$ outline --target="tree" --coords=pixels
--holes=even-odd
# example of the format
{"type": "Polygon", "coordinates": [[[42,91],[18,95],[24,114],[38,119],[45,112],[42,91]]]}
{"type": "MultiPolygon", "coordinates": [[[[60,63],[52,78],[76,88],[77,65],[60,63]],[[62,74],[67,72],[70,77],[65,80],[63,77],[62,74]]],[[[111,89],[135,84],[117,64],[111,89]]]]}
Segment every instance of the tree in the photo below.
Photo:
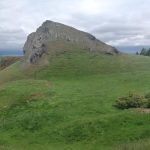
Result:
{"type": "Polygon", "coordinates": [[[140,55],[145,55],[146,57],[147,53],[147,50],[144,48],[143,47],[140,53],[140,55]]]}
{"type": "Polygon", "coordinates": [[[147,52],[146,56],[150,56],[150,47],[147,51],[147,52]]]}

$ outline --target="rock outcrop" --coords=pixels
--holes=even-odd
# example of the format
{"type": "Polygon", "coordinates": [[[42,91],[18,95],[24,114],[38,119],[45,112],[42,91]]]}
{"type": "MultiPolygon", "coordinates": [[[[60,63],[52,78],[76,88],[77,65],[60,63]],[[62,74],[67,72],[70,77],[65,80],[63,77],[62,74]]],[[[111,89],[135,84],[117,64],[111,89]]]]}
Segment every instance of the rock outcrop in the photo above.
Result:
{"type": "Polygon", "coordinates": [[[41,58],[45,57],[46,60],[48,55],[51,55],[57,53],[61,53],[67,50],[71,50],[73,48],[77,47],[81,49],[87,50],[91,52],[95,52],[109,54],[113,55],[119,53],[117,49],[106,44],[97,39],[92,35],[88,33],[80,31],[74,28],[65,25],[60,23],[58,23],[51,21],[45,21],[36,31],[36,32],[31,33],[28,37],[23,48],[24,54],[24,60],[26,63],[33,64],[37,63],[40,59],[41,58]]]}

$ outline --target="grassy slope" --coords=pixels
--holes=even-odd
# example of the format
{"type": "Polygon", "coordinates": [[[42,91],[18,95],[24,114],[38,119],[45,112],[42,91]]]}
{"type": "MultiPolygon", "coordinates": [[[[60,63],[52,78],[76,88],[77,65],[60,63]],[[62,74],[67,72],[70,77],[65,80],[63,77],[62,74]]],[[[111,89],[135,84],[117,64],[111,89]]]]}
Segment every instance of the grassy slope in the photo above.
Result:
{"type": "Polygon", "coordinates": [[[148,57],[136,56],[109,56],[70,52],[59,56],[56,58],[51,58],[49,67],[46,67],[41,70],[34,73],[28,77],[25,77],[29,79],[15,80],[18,78],[20,79],[22,75],[17,68],[17,64],[8,68],[0,73],[0,79],[5,76],[4,80],[13,79],[14,81],[1,85],[0,90],[0,149],[17,150],[39,150],[43,149],[50,150],[72,150],[81,150],[86,149],[91,150],[124,149],[127,147],[132,149],[136,148],[131,144],[124,145],[127,143],[137,142],[137,147],[140,148],[137,141],[141,141],[145,146],[145,150],[149,143],[150,133],[150,127],[149,129],[150,119],[149,114],[142,114],[130,111],[131,110],[118,110],[112,106],[119,95],[121,96],[130,92],[144,93],[150,91],[149,76],[150,72],[149,68],[150,64],[150,60],[148,57]],[[7,72],[12,75],[6,78],[7,72]],[[14,76],[15,72],[18,72],[18,76],[14,76]]]}

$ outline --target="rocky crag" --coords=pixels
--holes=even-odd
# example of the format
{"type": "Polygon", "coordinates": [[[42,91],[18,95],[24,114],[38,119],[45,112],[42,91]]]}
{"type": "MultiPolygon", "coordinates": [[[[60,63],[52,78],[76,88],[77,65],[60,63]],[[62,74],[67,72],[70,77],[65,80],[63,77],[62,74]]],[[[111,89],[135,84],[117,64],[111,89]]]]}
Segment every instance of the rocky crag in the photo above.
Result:
{"type": "Polygon", "coordinates": [[[23,48],[24,54],[24,62],[30,64],[37,64],[39,61],[43,60],[43,64],[49,63],[48,62],[48,60],[49,56],[59,54],[69,50],[76,49],[81,49],[86,50],[92,52],[108,54],[113,55],[120,53],[117,49],[102,42],[92,35],[88,33],[80,31],[72,27],[59,23],[58,23],[51,21],[45,21],[36,31],[36,32],[31,33],[28,37],[23,48]]]}

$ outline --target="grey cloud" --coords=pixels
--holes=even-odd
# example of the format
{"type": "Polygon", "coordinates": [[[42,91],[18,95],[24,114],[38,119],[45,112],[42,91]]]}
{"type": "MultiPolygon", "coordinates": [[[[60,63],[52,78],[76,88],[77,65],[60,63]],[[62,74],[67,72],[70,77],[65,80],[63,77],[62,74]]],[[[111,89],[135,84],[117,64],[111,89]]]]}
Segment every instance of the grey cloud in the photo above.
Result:
{"type": "Polygon", "coordinates": [[[149,18],[150,12],[149,8],[150,2],[149,0],[145,1],[141,0],[114,0],[116,1],[108,0],[60,0],[43,0],[7,0],[1,0],[0,3],[0,49],[20,49],[22,48],[28,34],[36,30],[36,29],[43,21],[47,20],[51,20],[63,23],[77,28],[93,34],[101,40],[115,46],[130,45],[150,45],[150,22],[149,18]]]}
{"type": "Polygon", "coordinates": [[[14,48],[19,49],[21,50],[22,48],[22,46],[26,37],[25,33],[21,30],[15,29],[17,30],[4,30],[6,29],[2,30],[0,28],[0,49],[16,49],[14,48]]]}

